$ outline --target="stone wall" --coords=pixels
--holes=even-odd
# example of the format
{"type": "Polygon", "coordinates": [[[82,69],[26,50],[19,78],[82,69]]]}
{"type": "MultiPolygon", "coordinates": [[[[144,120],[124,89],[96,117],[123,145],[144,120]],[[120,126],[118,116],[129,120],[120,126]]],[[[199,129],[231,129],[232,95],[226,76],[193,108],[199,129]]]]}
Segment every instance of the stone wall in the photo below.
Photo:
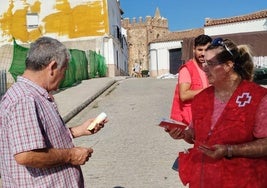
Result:
{"type": "Polygon", "coordinates": [[[127,31],[128,53],[129,54],[128,61],[128,67],[129,75],[132,75],[133,71],[133,67],[135,63],[141,64],[142,70],[149,70],[149,43],[156,39],[157,39],[169,33],[170,33],[168,29],[168,19],[164,18],[159,15],[155,16],[156,17],[147,16],[145,20],[143,20],[141,16],[138,21],[134,18],[131,20],[128,18],[122,20],[122,27],[126,29],[127,31]]]}

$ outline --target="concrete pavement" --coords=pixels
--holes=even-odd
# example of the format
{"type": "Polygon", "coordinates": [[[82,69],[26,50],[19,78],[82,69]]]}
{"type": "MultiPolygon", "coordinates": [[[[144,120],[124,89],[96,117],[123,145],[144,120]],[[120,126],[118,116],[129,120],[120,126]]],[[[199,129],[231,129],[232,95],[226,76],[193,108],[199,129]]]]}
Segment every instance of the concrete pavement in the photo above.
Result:
{"type": "MultiPolygon", "coordinates": [[[[96,78],[85,80],[84,80],[79,84],[75,86],[66,89],[54,94],[54,97],[58,107],[58,109],[62,117],[65,122],[69,121],[72,118],[95,99],[120,79],[124,79],[127,77],[120,77],[112,78],[108,77],[105,77],[101,78],[96,78]]],[[[2,187],[1,178],[0,176],[0,188],[2,187]]]]}
{"type": "MultiPolygon", "coordinates": [[[[127,77],[105,77],[101,78],[96,78],[85,80],[84,80],[79,84],[75,86],[68,88],[57,93],[54,96],[56,102],[60,113],[64,121],[67,122],[72,118],[84,108],[111,86],[117,81],[122,79],[126,79],[127,77]]],[[[263,87],[267,87],[267,85],[262,85],[263,87]]]]}
{"type": "Polygon", "coordinates": [[[95,99],[100,95],[107,89],[114,84],[117,80],[121,79],[125,79],[125,77],[120,77],[112,78],[108,77],[105,77],[101,78],[96,78],[85,80],[84,80],[79,84],[70,88],[68,88],[59,92],[55,94],[54,93],[54,97],[58,107],[58,109],[62,117],[65,122],[69,121],[72,118],[95,99]]]}
{"type": "Polygon", "coordinates": [[[86,137],[80,137],[73,140],[75,145],[79,147],[91,147],[95,150],[89,161],[85,165],[81,165],[85,181],[85,187],[100,188],[161,188],[165,187],[170,188],[179,187],[180,182],[177,173],[171,169],[173,162],[177,156],[177,151],[183,151],[185,143],[173,140],[164,130],[157,125],[162,117],[168,117],[176,81],[175,79],[132,78],[119,81],[111,87],[76,116],[68,122],[68,126],[71,127],[80,124],[89,118],[95,116],[104,111],[108,116],[108,121],[103,130],[94,135],[86,137]]]}

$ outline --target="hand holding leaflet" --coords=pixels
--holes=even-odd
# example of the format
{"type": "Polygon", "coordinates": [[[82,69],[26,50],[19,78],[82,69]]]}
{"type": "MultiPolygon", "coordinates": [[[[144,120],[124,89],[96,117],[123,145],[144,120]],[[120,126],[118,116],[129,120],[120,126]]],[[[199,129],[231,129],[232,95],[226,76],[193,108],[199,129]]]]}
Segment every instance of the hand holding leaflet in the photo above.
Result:
{"type": "Polygon", "coordinates": [[[182,122],[173,120],[171,119],[162,119],[160,123],[159,122],[159,126],[160,126],[169,130],[176,129],[174,128],[179,128],[183,130],[186,129],[186,128],[188,125],[182,122]]]}
{"type": "Polygon", "coordinates": [[[88,127],[87,129],[90,131],[94,129],[96,125],[104,121],[107,117],[106,113],[103,112],[99,114],[95,119],[88,127]]]}

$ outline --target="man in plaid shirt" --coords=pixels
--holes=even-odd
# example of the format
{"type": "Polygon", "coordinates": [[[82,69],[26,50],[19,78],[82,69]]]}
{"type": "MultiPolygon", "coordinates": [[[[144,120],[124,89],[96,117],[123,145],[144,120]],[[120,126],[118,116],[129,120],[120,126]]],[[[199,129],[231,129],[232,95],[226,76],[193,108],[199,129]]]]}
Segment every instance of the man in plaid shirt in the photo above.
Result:
{"type": "Polygon", "coordinates": [[[70,58],[70,54],[64,45],[57,40],[47,37],[42,37],[31,44],[26,61],[26,69],[23,75],[18,77],[17,82],[13,84],[2,99],[0,107],[0,145],[1,167],[1,175],[3,187],[28,187],[40,187],[84,187],[84,182],[82,172],[80,166],[87,162],[93,152],[93,148],[75,147],[72,141],[73,138],[81,136],[94,134],[101,129],[106,121],[98,124],[94,130],[90,132],[86,129],[93,119],[89,119],[81,125],[68,129],[59,114],[53,99],[49,92],[57,89],[61,81],[64,77],[70,58]]]}

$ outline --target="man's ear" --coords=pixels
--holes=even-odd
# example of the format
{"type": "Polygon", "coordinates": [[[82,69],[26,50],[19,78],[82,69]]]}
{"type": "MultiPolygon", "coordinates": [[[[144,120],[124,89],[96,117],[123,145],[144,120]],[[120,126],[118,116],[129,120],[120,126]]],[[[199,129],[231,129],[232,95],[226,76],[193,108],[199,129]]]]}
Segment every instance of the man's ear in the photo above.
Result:
{"type": "Polygon", "coordinates": [[[195,54],[196,49],[194,45],[193,47],[193,52],[192,50],[193,54],[195,54]]]}
{"type": "Polygon", "coordinates": [[[57,65],[56,61],[51,61],[48,66],[48,68],[50,76],[53,76],[54,75],[54,71],[57,69],[57,65]]]}

